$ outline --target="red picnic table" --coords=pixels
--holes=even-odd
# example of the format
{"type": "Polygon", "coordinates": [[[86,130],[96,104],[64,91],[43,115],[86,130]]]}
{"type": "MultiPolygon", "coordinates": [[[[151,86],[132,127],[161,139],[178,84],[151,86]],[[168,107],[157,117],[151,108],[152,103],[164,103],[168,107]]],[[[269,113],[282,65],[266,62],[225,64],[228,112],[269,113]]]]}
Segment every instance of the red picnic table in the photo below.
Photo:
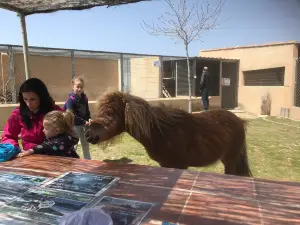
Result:
{"type": "Polygon", "coordinates": [[[232,225],[243,224],[271,224],[273,225],[278,224],[282,225],[289,224],[300,224],[300,183],[292,182],[283,182],[218,174],[184,170],[145,166],[130,164],[117,164],[107,163],[100,161],[36,155],[33,155],[0,164],[0,171],[4,172],[47,177],[56,177],[68,171],[89,173],[113,176],[120,178],[118,185],[111,187],[103,195],[134,200],[156,203],[147,216],[142,224],[167,224],[165,222],[177,224],[197,225],[208,224],[228,224],[232,225]]]}

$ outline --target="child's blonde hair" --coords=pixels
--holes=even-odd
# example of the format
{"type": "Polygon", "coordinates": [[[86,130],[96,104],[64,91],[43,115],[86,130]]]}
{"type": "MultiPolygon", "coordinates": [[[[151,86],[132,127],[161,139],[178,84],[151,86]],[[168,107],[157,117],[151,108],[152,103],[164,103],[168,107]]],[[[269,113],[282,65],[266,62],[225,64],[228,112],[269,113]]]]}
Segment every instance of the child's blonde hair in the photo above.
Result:
{"type": "Polygon", "coordinates": [[[74,116],[72,112],[68,111],[57,111],[55,110],[48,113],[44,116],[44,120],[45,120],[58,128],[63,133],[73,134],[74,124],[74,116]]]}
{"type": "Polygon", "coordinates": [[[83,84],[84,86],[84,81],[82,77],[74,77],[72,80],[72,85],[74,85],[76,81],[77,81],[83,84]]]}

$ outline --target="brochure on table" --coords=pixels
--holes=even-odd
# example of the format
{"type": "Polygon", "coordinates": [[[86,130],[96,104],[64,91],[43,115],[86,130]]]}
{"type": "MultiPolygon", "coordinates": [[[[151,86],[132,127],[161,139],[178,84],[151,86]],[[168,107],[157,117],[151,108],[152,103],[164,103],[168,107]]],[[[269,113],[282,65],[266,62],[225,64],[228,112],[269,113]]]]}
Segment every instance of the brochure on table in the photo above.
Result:
{"type": "Polygon", "coordinates": [[[105,212],[111,216],[115,224],[137,225],[141,223],[144,218],[153,206],[153,204],[149,203],[111,197],[107,196],[101,197],[102,194],[120,179],[116,177],[76,172],[67,172],[56,178],[50,179],[42,177],[14,174],[0,174],[0,224],[42,224],[58,224],[59,220],[63,215],[88,207],[101,207],[105,212]]]}

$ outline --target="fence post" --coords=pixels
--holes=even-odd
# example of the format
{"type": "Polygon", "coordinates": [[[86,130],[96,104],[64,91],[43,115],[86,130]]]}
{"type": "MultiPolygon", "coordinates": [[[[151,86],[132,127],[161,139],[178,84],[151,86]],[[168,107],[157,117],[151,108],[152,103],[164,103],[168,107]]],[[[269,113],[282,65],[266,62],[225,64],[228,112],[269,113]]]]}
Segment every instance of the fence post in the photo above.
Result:
{"type": "Polygon", "coordinates": [[[191,71],[190,78],[192,82],[191,81],[192,85],[192,96],[196,97],[196,89],[197,85],[195,77],[197,76],[196,73],[197,73],[196,68],[197,63],[197,59],[195,56],[193,59],[192,57],[191,63],[192,61],[191,71]]]}
{"type": "Polygon", "coordinates": [[[163,72],[164,74],[163,69],[163,57],[161,56],[159,56],[159,66],[160,64],[159,71],[159,81],[158,94],[158,98],[161,98],[162,97],[162,93],[163,87],[162,89],[163,83],[163,76],[164,76],[163,72]]]}
{"type": "Polygon", "coordinates": [[[27,35],[26,22],[25,15],[23,13],[19,13],[21,25],[22,32],[23,46],[24,63],[25,69],[26,80],[30,78],[29,60],[29,55],[28,44],[27,35]]]}
{"type": "Polygon", "coordinates": [[[296,58],[295,61],[296,61],[295,66],[294,83],[294,106],[296,107],[300,107],[300,58],[296,58]]]}
{"type": "Polygon", "coordinates": [[[220,61],[220,66],[219,71],[220,73],[219,78],[220,76],[220,80],[219,84],[220,82],[219,86],[220,84],[219,89],[220,103],[221,109],[222,107],[222,71],[223,73],[222,69],[223,63],[221,59],[220,61]]]}
{"type": "Polygon", "coordinates": [[[71,50],[71,64],[72,76],[72,80],[75,76],[75,63],[74,50],[71,50]]]}
{"type": "Polygon", "coordinates": [[[9,63],[10,71],[9,75],[10,83],[10,89],[12,96],[12,103],[17,103],[17,99],[15,85],[15,80],[14,63],[14,55],[13,51],[12,46],[8,46],[9,63]]]}
{"type": "Polygon", "coordinates": [[[177,88],[178,84],[178,73],[177,60],[175,62],[175,97],[177,97],[178,87],[177,88]]]}
{"type": "Polygon", "coordinates": [[[121,85],[120,89],[123,93],[124,89],[124,60],[122,52],[120,55],[120,81],[119,81],[121,85]]]}

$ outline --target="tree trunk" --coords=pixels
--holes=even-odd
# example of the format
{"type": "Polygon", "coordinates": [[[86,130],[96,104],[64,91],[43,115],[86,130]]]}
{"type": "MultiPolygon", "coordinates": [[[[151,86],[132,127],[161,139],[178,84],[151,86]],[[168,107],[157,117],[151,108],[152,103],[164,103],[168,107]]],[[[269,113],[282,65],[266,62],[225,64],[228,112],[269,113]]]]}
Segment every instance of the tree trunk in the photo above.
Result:
{"type": "Polygon", "coordinates": [[[191,80],[190,64],[189,57],[188,45],[189,44],[185,43],[185,47],[187,60],[188,78],[188,87],[189,91],[188,106],[188,112],[191,113],[192,113],[192,101],[191,94],[192,96],[191,80]]]}

